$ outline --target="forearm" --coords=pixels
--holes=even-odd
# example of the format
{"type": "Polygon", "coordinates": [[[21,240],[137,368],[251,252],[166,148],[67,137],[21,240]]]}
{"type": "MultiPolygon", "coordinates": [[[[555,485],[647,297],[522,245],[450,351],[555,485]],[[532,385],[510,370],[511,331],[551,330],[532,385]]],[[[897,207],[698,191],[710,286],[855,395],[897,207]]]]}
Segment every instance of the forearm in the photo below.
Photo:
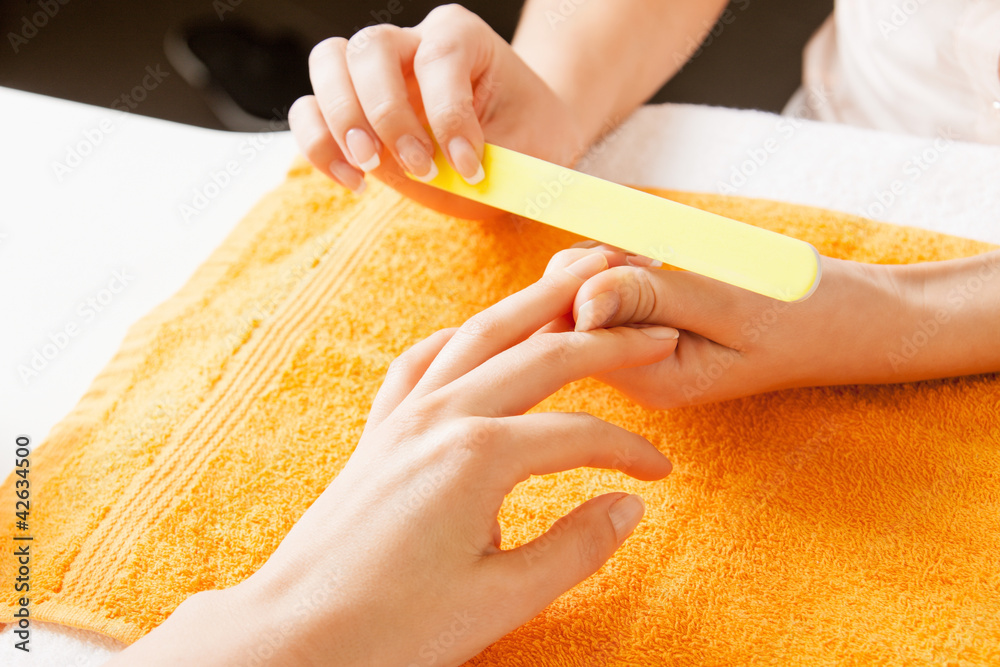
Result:
{"type": "Polygon", "coordinates": [[[577,125],[587,142],[593,141],[647,99],[679,70],[710,29],[726,4],[725,0],[527,0],[513,43],[514,49],[577,114],[577,125]]]}
{"type": "Polygon", "coordinates": [[[913,265],[903,268],[914,287],[916,307],[911,317],[901,323],[887,353],[890,368],[900,381],[926,379],[1000,371],[1000,250],[986,254],[962,259],[913,265]]]}

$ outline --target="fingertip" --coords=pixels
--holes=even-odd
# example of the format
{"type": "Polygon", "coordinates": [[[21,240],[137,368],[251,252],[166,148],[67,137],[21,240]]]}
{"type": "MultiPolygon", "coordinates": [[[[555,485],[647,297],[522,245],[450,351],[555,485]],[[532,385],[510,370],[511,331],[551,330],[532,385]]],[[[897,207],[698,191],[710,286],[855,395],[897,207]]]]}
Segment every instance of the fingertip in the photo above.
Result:
{"type": "Polygon", "coordinates": [[[468,139],[462,136],[454,136],[448,143],[448,154],[449,160],[455,169],[469,185],[475,185],[479,183],[486,177],[479,154],[468,139]]]}
{"type": "Polygon", "coordinates": [[[641,521],[645,510],[645,503],[640,496],[633,494],[628,494],[615,501],[607,510],[619,545],[623,543],[632,533],[641,521]]]}

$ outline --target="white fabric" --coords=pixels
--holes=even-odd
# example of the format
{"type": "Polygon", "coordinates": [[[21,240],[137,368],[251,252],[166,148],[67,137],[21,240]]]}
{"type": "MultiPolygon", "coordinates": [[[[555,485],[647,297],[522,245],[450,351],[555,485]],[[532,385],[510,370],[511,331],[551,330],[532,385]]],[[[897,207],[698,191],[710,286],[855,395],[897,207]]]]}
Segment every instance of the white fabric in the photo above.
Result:
{"type": "Polygon", "coordinates": [[[834,13],[812,38],[804,53],[803,90],[792,101],[812,118],[884,130],[906,132],[927,137],[943,135],[987,143],[1000,143],[1000,0],[837,0],[834,13]]]}
{"type": "MultiPolygon", "coordinates": [[[[130,324],[177,290],[264,191],[280,183],[295,149],[289,133],[274,134],[261,144],[261,136],[209,131],[75,104],[0,88],[0,109],[4,109],[3,159],[0,163],[3,215],[0,221],[0,295],[7,318],[0,334],[7,361],[0,377],[0,442],[10,443],[17,433],[29,433],[37,444],[72,407],[116,349],[130,324]],[[113,270],[128,267],[136,277],[55,359],[37,380],[24,387],[14,369],[51,334],[75,318],[78,302],[103,287],[113,270]],[[57,180],[52,165],[104,119],[116,120],[115,129],[69,178],[57,180]],[[187,225],[179,208],[234,160],[240,173],[187,225]]],[[[1000,147],[953,142],[936,146],[934,140],[816,123],[764,113],[682,105],[645,106],[589,153],[580,168],[599,176],[632,184],[775,199],[854,212],[867,210],[872,217],[1000,243],[1000,147]]],[[[0,666],[96,667],[120,645],[95,635],[50,624],[35,623],[31,655],[15,650],[11,627],[0,632],[0,666]]],[[[14,459],[8,447],[0,463],[0,474],[10,470],[14,459]]]]}

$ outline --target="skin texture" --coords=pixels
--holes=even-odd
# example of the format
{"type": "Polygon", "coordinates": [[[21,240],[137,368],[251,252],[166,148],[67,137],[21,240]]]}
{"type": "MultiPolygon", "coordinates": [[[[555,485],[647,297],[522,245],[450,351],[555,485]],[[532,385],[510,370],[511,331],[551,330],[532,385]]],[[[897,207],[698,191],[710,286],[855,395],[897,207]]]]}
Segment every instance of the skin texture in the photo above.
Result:
{"type": "Polygon", "coordinates": [[[574,303],[575,329],[581,331],[625,325],[668,325],[682,330],[676,353],[656,364],[607,372],[599,377],[645,406],[658,409],[725,400],[784,388],[827,385],[904,382],[1000,370],[1000,251],[965,259],[909,265],[872,265],[821,257],[823,278],[816,292],[805,301],[785,304],[688,272],[660,270],[623,265],[594,276],[579,290],[574,303]]]}
{"type": "Polygon", "coordinates": [[[192,595],[161,626],[118,656],[111,665],[185,665],[194,654],[202,665],[268,664],[281,665],[392,665],[424,661],[430,651],[439,665],[459,664],[537,614],[555,598],[599,569],[641,521],[644,505],[639,497],[613,492],[584,503],[531,543],[503,552],[497,516],[506,493],[527,477],[584,466],[617,469],[641,480],[658,480],[669,473],[672,465],[647,439],[583,413],[523,413],[565,384],[596,373],[657,362],[673,353],[677,332],[672,329],[619,327],[590,332],[540,330],[569,314],[576,293],[585,280],[621,259],[612,252],[572,249],[555,256],[542,280],[475,316],[457,329],[439,331],[394,361],[372,408],[364,434],[345,468],[300,519],[262,569],[235,588],[192,595]],[[279,651],[268,651],[266,638],[286,627],[279,651]],[[446,631],[455,642],[434,643],[446,631]]]}
{"type": "Polygon", "coordinates": [[[587,501],[531,543],[503,552],[497,516],[505,495],[527,477],[581,466],[616,468],[638,479],[655,480],[668,474],[672,466],[646,439],[585,414],[522,414],[567,382],[593,374],[654,409],[715,401],[786,387],[863,382],[895,382],[1000,370],[1000,251],[962,260],[901,266],[869,265],[823,258],[824,278],[814,295],[802,303],[784,304],[691,273],[651,269],[648,260],[587,242],[555,255],[541,281],[504,300],[455,329],[444,330],[419,343],[392,364],[354,455],[257,574],[232,589],[199,593],[183,603],[165,623],[117,657],[111,665],[183,665],[194,654],[206,665],[382,665],[434,660],[436,665],[458,665],[542,610],[553,599],[596,571],[634,530],[644,511],[640,498],[613,493],[587,501]],[[912,355],[898,344],[928,330],[931,319],[940,323],[912,355]],[[271,650],[278,627],[279,650],[271,650]]]}

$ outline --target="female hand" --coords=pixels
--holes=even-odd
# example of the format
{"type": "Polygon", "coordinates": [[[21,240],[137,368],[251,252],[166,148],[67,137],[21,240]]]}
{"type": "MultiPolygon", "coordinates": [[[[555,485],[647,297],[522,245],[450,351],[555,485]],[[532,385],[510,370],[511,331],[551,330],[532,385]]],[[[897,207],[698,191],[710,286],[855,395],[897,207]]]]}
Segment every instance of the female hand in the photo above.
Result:
{"type": "Polygon", "coordinates": [[[693,273],[625,266],[624,254],[619,253],[618,266],[590,278],[575,297],[574,310],[577,331],[636,324],[669,325],[682,330],[674,355],[653,364],[603,373],[600,378],[649,408],[664,408],[725,400],[784,388],[829,385],[903,382],[1000,370],[1000,279],[1000,252],[956,260],[907,265],[874,265],[821,257],[822,279],[815,293],[803,302],[789,303],[773,300],[693,273]]]}
{"type": "Polygon", "coordinates": [[[603,329],[587,333],[538,331],[569,312],[580,285],[609,266],[606,253],[575,249],[557,254],[540,281],[470,319],[460,329],[441,331],[413,347],[392,364],[356,450],[340,474],[305,513],[261,570],[233,589],[195,595],[179,607],[163,625],[120,655],[121,664],[185,664],[196,654],[200,664],[419,665],[456,665],[533,617],[558,596],[597,570],[635,529],[644,511],[640,497],[608,493],[582,504],[531,543],[503,552],[497,516],[507,492],[531,475],[552,473],[580,466],[614,468],[642,480],[657,480],[670,473],[670,462],[646,439],[583,413],[522,413],[567,383],[592,374],[658,362],[672,353],[677,331],[661,327],[603,329]]]}
{"type": "Polygon", "coordinates": [[[384,24],[364,28],[349,39],[333,37],[318,44],[310,55],[310,74],[315,95],[300,98],[289,111],[291,127],[302,152],[321,171],[357,193],[364,188],[364,172],[370,172],[404,194],[444,212],[465,217],[488,217],[497,211],[407,179],[404,171],[426,182],[436,175],[430,131],[452,166],[471,184],[483,179],[482,162],[484,140],[563,164],[569,165],[584,145],[568,106],[525,64],[509,45],[476,15],[456,4],[434,8],[420,24],[410,29],[384,24]]]}

